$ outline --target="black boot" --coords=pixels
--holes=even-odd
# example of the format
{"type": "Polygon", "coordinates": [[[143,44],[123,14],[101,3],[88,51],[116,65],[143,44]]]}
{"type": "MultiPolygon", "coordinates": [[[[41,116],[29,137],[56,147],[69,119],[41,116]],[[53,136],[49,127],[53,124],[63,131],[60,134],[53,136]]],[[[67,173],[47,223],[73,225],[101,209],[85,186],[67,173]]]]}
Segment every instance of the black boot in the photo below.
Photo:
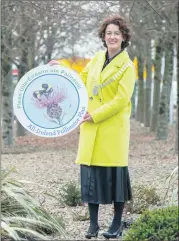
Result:
{"type": "Polygon", "coordinates": [[[89,231],[90,229],[90,227],[86,235],[84,236],[88,239],[90,239],[94,237],[97,238],[98,237],[99,227],[96,227],[96,231],[94,232],[89,231]]]}
{"type": "Polygon", "coordinates": [[[121,228],[117,228],[119,229],[115,232],[110,232],[108,229],[108,231],[103,233],[103,236],[107,239],[114,238],[112,239],[117,238],[121,236],[122,236],[122,232],[121,228]]]}
{"type": "Polygon", "coordinates": [[[103,236],[108,239],[112,238],[116,238],[120,236],[122,236],[121,222],[123,210],[124,208],[124,202],[114,202],[114,212],[115,212],[113,220],[111,225],[108,230],[108,231],[103,233],[103,236]]]}
{"type": "Polygon", "coordinates": [[[95,237],[97,238],[99,230],[98,219],[98,214],[99,204],[94,204],[90,203],[88,204],[90,219],[90,226],[88,230],[86,235],[84,236],[88,239],[92,239],[90,238],[95,237]]]}

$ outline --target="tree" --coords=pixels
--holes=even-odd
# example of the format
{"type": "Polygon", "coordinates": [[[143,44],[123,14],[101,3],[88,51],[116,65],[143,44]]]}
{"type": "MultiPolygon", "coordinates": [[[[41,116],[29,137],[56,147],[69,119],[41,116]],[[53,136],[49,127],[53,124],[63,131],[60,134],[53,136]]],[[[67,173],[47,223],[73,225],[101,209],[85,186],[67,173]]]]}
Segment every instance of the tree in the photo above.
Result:
{"type": "Polygon", "coordinates": [[[155,71],[154,78],[154,85],[153,96],[152,111],[151,116],[150,129],[151,131],[155,131],[157,126],[158,110],[160,97],[160,93],[161,75],[161,64],[163,52],[162,40],[161,42],[160,38],[156,44],[156,54],[154,62],[155,71]]]}
{"type": "Polygon", "coordinates": [[[153,65],[152,56],[151,40],[149,37],[149,41],[147,43],[148,49],[147,47],[146,53],[147,51],[146,58],[146,69],[147,75],[146,80],[146,84],[144,98],[144,104],[145,102],[144,111],[144,123],[145,127],[150,127],[150,123],[151,107],[151,103],[152,83],[152,63],[153,65]]]}
{"type": "Polygon", "coordinates": [[[179,96],[177,96],[177,104],[176,109],[177,107],[176,116],[176,131],[175,144],[175,151],[177,154],[178,150],[178,112],[179,114],[178,109],[178,102],[179,96]]]}
{"type": "MultiPolygon", "coordinates": [[[[3,146],[6,145],[12,145],[13,143],[13,125],[14,117],[13,119],[12,100],[13,91],[12,74],[12,62],[10,57],[11,53],[12,43],[12,36],[10,29],[12,30],[12,21],[14,20],[7,17],[6,21],[3,17],[2,25],[1,40],[1,52],[2,74],[1,76],[2,80],[2,128],[3,146]]],[[[9,11],[12,11],[12,6],[10,6],[8,10],[4,9],[3,15],[5,15],[9,13],[9,11]]],[[[5,2],[2,2],[2,7],[4,7],[5,2]]]]}
{"type": "Polygon", "coordinates": [[[165,51],[165,67],[164,76],[160,101],[158,112],[158,116],[157,133],[157,139],[164,139],[166,140],[168,136],[168,116],[169,110],[168,112],[169,106],[170,95],[171,89],[172,76],[173,66],[173,42],[170,42],[169,39],[165,45],[167,49],[167,51],[165,51]]]}
{"type": "MultiPolygon", "coordinates": [[[[136,118],[138,122],[144,123],[144,81],[143,77],[144,63],[144,58],[143,60],[142,56],[138,56],[138,61],[139,69],[138,67],[139,72],[138,87],[138,95],[137,110],[137,114],[136,118]]],[[[141,53],[140,51],[139,53],[141,53]]]]}

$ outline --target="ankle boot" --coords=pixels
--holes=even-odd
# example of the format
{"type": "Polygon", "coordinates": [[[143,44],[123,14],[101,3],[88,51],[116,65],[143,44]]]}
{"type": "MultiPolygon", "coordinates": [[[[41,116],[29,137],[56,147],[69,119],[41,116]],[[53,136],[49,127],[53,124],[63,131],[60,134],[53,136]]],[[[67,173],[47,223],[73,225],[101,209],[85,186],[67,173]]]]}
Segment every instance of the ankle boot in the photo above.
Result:
{"type": "Polygon", "coordinates": [[[118,231],[111,233],[113,232],[108,231],[103,233],[103,236],[107,239],[113,238],[117,238],[121,236],[122,236],[122,232],[120,228],[117,230],[118,231]]]}
{"type": "Polygon", "coordinates": [[[99,227],[96,228],[98,229],[94,232],[90,232],[89,230],[85,236],[87,239],[90,239],[94,237],[97,238],[98,237],[99,227]]]}

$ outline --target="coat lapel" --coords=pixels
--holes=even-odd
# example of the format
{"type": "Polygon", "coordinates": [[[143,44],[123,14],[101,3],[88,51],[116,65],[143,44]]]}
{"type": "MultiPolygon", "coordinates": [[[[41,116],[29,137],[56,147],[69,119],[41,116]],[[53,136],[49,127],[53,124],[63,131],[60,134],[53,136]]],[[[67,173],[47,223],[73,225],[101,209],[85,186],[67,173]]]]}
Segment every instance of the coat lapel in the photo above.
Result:
{"type": "Polygon", "coordinates": [[[93,86],[99,85],[101,81],[101,74],[102,68],[104,64],[105,60],[105,51],[102,51],[98,57],[95,64],[93,68],[92,78],[93,86]]]}
{"type": "Polygon", "coordinates": [[[125,62],[127,58],[129,58],[128,54],[125,49],[124,51],[123,49],[123,52],[116,56],[104,69],[101,73],[101,83],[102,83],[108,79],[108,77],[116,73],[116,71],[117,71],[122,67],[125,62]]]}

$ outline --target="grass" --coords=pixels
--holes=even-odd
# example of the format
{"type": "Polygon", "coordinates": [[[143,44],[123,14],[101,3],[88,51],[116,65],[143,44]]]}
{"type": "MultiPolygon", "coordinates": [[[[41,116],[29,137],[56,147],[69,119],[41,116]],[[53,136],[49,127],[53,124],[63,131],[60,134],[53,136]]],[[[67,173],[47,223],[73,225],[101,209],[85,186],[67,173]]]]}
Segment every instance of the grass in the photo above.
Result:
{"type": "Polygon", "coordinates": [[[22,182],[12,179],[9,174],[13,171],[13,169],[9,171],[2,170],[1,173],[1,236],[5,238],[11,238],[14,240],[27,240],[31,239],[36,240],[51,240],[56,233],[63,238],[66,239],[68,238],[66,234],[62,223],[62,219],[54,217],[39,204],[25,189],[22,182]]]}

